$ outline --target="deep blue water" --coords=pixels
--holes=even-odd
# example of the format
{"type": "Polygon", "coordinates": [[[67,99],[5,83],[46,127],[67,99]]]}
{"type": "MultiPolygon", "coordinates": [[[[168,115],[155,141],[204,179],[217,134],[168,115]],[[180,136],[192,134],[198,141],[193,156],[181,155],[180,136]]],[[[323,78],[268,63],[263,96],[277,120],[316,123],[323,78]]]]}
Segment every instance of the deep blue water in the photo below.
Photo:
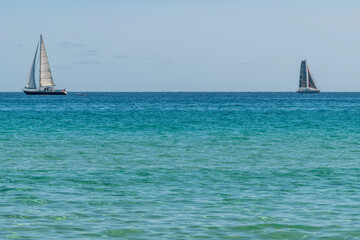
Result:
{"type": "Polygon", "coordinates": [[[312,95],[301,95],[294,93],[88,93],[84,97],[71,92],[68,96],[27,96],[22,93],[0,93],[0,239],[180,239],[360,239],[360,93],[324,93],[312,95]]]}

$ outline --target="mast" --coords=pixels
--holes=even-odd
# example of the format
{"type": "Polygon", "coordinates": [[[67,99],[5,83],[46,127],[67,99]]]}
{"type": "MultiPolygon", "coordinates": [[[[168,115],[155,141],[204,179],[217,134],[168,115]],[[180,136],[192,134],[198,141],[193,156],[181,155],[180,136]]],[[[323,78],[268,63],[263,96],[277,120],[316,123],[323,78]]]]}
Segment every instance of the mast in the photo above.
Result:
{"type": "Polygon", "coordinates": [[[39,91],[41,87],[41,77],[42,63],[41,65],[42,59],[41,61],[42,57],[41,59],[42,47],[42,35],[40,35],[40,44],[39,59],[39,91]]]}
{"type": "Polygon", "coordinates": [[[309,68],[307,64],[306,68],[307,66],[307,87],[310,87],[310,75],[309,77],[310,73],[309,75],[309,68]]]}
{"type": "Polygon", "coordinates": [[[309,78],[309,68],[307,64],[306,63],[306,67],[307,71],[306,70],[307,78],[307,87],[310,87],[309,78]]]}

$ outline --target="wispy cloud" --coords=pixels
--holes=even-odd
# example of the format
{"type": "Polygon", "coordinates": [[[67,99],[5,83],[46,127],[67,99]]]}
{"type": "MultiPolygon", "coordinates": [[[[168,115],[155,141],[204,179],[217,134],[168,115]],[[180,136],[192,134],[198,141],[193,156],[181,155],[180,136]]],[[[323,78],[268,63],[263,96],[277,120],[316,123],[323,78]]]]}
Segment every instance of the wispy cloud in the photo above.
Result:
{"type": "Polygon", "coordinates": [[[86,53],[90,55],[97,55],[99,52],[100,51],[94,50],[87,50],[86,53]]]}
{"type": "Polygon", "coordinates": [[[87,45],[79,43],[63,42],[59,42],[58,45],[58,47],[68,48],[71,47],[83,47],[87,45]]]}
{"type": "Polygon", "coordinates": [[[91,66],[98,65],[102,64],[98,61],[88,60],[86,61],[77,61],[72,63],[72,64],[76,65],[91,66]]]}
{"type": "Polygon", "coordinates": [[[129,55],[128,55],[118,55],[113,58],[118,59],[129,59],[133,57],[129,55]]]}
{"type": "Polygon", "coordinates": [[[99,53],[99,51],[95,50],[88,50],[83,53],[79,54],[79,56],[97,56],[99,53]]]}

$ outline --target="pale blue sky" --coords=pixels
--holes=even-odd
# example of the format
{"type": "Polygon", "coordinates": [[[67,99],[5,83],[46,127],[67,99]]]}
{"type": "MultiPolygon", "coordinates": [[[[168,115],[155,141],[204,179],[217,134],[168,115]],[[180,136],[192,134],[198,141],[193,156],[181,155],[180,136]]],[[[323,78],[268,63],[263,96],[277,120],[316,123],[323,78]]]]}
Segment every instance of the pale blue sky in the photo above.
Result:
{"type": "Polygon", "coordinates": [[[300,61],[306,58],[314,76],[323,91],[360,91],[359,45],[360,41],[360,1],[352,0],[217,0],[169,0],[165,1],[109,0],[60,0],[56,1],[34,0],[0,0],[0,53],[1,91],[20,91],[25,83],[39,36],[42,32],[45,43],[54,79],[58,88],[66,87],[70,91],[291,91],[297,90],[300,61]]]}

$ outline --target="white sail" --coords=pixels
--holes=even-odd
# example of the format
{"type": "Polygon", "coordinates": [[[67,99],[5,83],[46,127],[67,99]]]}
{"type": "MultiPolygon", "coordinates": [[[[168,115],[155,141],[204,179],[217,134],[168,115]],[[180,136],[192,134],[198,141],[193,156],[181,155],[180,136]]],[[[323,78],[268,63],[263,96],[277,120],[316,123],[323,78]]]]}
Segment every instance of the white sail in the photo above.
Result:
{"type": "Polygon", "coordinates": [[[42,36],[40,38],[40,42],[41,48],[40,53],[40,87],[44,87],[55,86],[52,76],[48,59],[42,36]]]}
{"type": "Polygon", "coordinates": [[[36,89],[35,76],[36,58],[38,50],[38,44],[36,50],[35,54],[31,68],[28,78],[26,83],[25,88],[30,89],[36,89]]]}

